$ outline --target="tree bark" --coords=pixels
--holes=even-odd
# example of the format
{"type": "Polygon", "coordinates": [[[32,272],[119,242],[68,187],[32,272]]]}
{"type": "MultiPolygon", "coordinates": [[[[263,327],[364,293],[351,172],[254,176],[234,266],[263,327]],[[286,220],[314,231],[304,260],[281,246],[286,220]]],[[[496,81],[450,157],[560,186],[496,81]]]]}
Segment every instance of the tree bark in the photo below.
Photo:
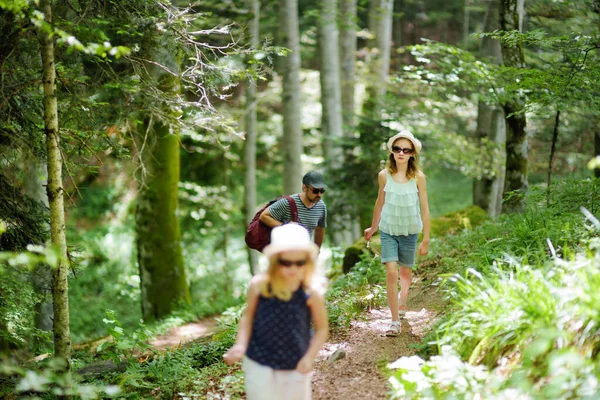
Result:
{"type": "MultiPolygon", "coordinates": [[[[494,165],[495,174],[494,178],[484,177],[473,181],[473,204],[485,209],[493,219],[501,213],[502,207],[502,198],[504,186],[506,156],[504,149],[506,145],[506,125],[501,105],[489,105],[483,101],[479,101],[476,135],[476,140],[481,140],[485,138],[496,143],[502,150],[499,159],[495,160],[494,165]]],[[[485,36],[481,42],[480,52],[482,57],[493,63],[502,64],[502,49],[499,41],[485,36]]],[[[484,32],[492,32],[499,29],[499,0],[491,0],[486,13],[484,27],[484,32]]]]}
{"type": "Polygon", "coordinates": [[[555,118],[555,122],[554,126],[550,153],[549,158],[547,178],[547,207],[550,203],[550,195],[552,174],[554,157],[559,130],[560,116],[561,113],[560,110],[557,110],[555,118]]]}
{"type": "Polygon", "coordinates": [[[298,192],[301,185],[302,171],[303,138],[301,122],[300,83],[300,55],[298,9],[297,0],[280,0],[280,23],[281,45],[291,51],[283,61],[282,65],[283,73],[283,97],[282,101],[283,113],[283,129],[282,148],[284,156],[284,194],[292,194],[298,192]]]}
{"type": "MultiPolygon", "coordinates": [[[[340,51],[341,90],[342,112],[344,135],[345,138],[353,138],[356,126],[356,102],[355,98],[357,43],[357,0],[340,0],[340,29],[339,33],[340,51]]],[[[342,222],[344,229],[342,238],[337,238],[334,232],[334,242],[339,243],[345,243],[354,241],[361,237],[361,233],[359,216],[355,206],[349,202],[344,198],[345,204],[341,205],[342,212],[346,217],[347,221],[342,222]]],[[[342,155],[348,160],[353,160],[352,148],[348,147],[346,154],[342,155]]]]}
{"type": "Polygon", "coordinates": [[[386,93],[389,70],[391,46],[392,23],[393,11],[393,0],[372,0],[369,5],[369,9],[368,26],[369,30],[375,37],[368,42],[372,52],[369,68],[370,79],[367,89],[367,106],[362,109],[371,115],[374,111],[379,114],[383,105],[383,100],[386,93]]]}
{"type": "Polygon", "coordinates": [[[341,90],[342,112],[345,136],[352,138],[355,126],[355,89],[356,75],[357,27],[356,22],[357,0],[340,0],[340,19],[341,21],[339,34],[340,50],[341,84],[341,90]]]}
{"type": "MultiPolygon", "coordinates": [[[[343,154],[341,144],[341,140],[344,135],[343,125],[340,68],[339,41],[339,33],[337,25],[337,0],[321,0],[320,4],[319,27],[320,76],[322,115],[322,127],[324,142],[324,154],[329,175],[333,176],[343,164],[343,154]]],[[[337,207],[330,207],[334,245],[342,246],[349,244],[353,241],[350,229],[350,216],[344,212],[341,202],[336,202],[337,207]]],[[[332,188],[332,197],[341,198],[340,193],[335,193],[335,188],[332,188]]]]}
{"type": "MultiPolygon", "coordinates": [[[[256,182],[256,146],[258,133],[257,130],[257,108],[256,83],[253,81],[248,81],[246,91],[246,107],[245,124],[246,136],[244,152],[245,172],[245,221],[247,227],[256,212],[257,183],[256,182]]],[[[250,44],[254,49],[258,48],[259,42],[260,0],[249,0],[248,3],[252,17],[249,24],[250,44]]],[[[258,273],[258,252],[248,248],[248,257],[250,268],[251,275],[258,273]]]]}
{"type": "Polygon", "coordinates": [[[179,301],[190,303],[189,289],[187,283],[180,240],[180,228],[178,216],[178,186],[180,173],[179,142],[179,132],[171,131],[170,126],[152,116],[148,116],[141,125],[138,139],[145,142],[145,150],[139,156],[146,174],[138,178],[139,186],[136,214],[136,233],[137,255],[140,272],[142,311],[144,322],[157,320],[169,314],[179,301]]]}
{"type": "MultiPolygon", "coordinates": [[[[523,199],[528,189],[528,146],[526,132],[526,117],[524,111],[524,102],[522,98],[516,97],[504,103],[503,107],[507,125],[506,142],[506,179],[504,189],[504,211],[509,212],[521,211],[523,207],[523,199]]],[[[505,31],[521,30],[523,18],[523,0],[500,0],[500,28],[505,31]]],[[[502,51],[503,61],[506,66],[517,68],[525,68],[524,53],[521,44],[513,47],[502,43],[502,51]]]]}
{"type": "MultiPolygon", "coordinates": [[[[600,157],[600,131],[596,131],[595,136],[595,151],[596,157],[600,157]]],[[[600,167],[596,167],[594,171],[594,173],[595,177],[600,178],[600,167]]],[[[600,129],[600,128],[598,128],[596,129],[600,129]]]]}
{"type": "MultiPolygon", "coordinates": [[[[41,56],[43,65],[42,78],[44,98],[44,123],[47,151],[48,177],[47,193],[50,211],[51,231],[51,243],[60,256],[56,266],[53,270],[53,287],[54,319],[53,323],[54,343],[54,350],[56,358],[66,361],[66,368],[70,371],[71,349],[69,318],[68,285],[68,262],[65,229],[65,223],[62,175],[62,158],[60,146],[55,63],[54,43],[47,33],[40,32],[41,56]]],[[[52,24],[52,5],[50,0],[43,0],[40,5],[47,23],[52,24]]]]}

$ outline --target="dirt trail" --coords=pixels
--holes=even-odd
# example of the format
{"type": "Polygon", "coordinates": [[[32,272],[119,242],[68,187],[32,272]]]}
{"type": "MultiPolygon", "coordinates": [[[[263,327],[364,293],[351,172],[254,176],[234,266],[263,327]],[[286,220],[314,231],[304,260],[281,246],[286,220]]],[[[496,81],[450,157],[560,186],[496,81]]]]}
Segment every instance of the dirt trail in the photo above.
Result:
{"type": "Polygon", "coordinates": [[[415,351],[411,346],[420,342],[422,338],[428,331],[444,304],[442,296],[435,287],[427,286],[420,282],[415,282],[409,294],[408,310],[401,324],[401,334],[397,337],[386,337],[385,332],[390,322],[389,308],[375,309],[368,311],[365,321],[353,321],[350,331],[343,337],[335,338],[326,344],[315,363],[315,373],[313,377],[313,400],[348,400],[385,399],[388,389],[386,379],[382,371],[386,365],[402,356],[414,355],[415,351]],[[343,349],[346,353],[345,357],[334,362],[330,362],[326,359],[338,349],[343,349]]]}
{"type": "Polygon", "coordinates": [[[150,345],[157,350],[163,350],[176,347],[185,343],[190,342],[200,337],[212,334],[216,326],[216,317],[213,316],[191,323],[169,329],[166,334],[157,336],[151,340],[150,345]]]}

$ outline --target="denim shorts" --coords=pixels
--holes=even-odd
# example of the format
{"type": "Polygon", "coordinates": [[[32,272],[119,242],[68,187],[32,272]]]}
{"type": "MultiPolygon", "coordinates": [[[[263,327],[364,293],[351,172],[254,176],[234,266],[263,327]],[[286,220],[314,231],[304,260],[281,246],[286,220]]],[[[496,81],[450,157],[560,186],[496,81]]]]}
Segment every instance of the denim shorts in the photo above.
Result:
{"type": "Polygon", "coordinates": [[[380,232],[382,254],[381,258],[383,263],[397,261],[399,265],[411,268],[414,266],[417,247],[418,234],[400,235],[390,235],[384,232],[380,232]]]}

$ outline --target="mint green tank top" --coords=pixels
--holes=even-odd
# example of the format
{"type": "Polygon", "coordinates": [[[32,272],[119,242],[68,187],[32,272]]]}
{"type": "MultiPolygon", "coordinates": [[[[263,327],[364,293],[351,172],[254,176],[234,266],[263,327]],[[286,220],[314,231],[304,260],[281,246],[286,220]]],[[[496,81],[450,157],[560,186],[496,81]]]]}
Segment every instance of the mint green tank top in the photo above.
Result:
{"type": "Polygon", "coordinates": [[[420,205],[417,184],[414,178],[403,184],[395,182],[388,171],[384,189],[385,193],[385,201],[382,210],[379,226],[381,231],[391,235],[405,235],[420,233],[423,227],[420,211],[420,205]]]}

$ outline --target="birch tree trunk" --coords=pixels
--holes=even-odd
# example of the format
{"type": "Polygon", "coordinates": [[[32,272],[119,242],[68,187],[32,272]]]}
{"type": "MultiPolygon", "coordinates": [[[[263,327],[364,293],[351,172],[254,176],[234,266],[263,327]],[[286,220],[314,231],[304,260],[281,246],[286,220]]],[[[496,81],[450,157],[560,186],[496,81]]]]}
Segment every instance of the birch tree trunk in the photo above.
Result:
{"type": "MultiPolygon", "coordinates": [[[[257,130],[257,108],[256,83],[252,81],[248,81],[246,91],[246,104],[245,127],[246,133],[244,154],[245,170],[245,213],[246,227],[250,223],[256,211],[256,185],[256,145],[258,133],[257,130]]],[[[252,16],[249,26],[250,40],[250,44],[255,50],[259,45],[259,32],[260,0],[248,0],[249,9],[252,16]]],[[[250,267],[250,271],[252,275],[258,272],[258,252],[248,248],[248,258],[250,267]]]]}
{"type": "MultiPolygon", "coordinates": [[[[506,174],[504,190],[504,211],[513,212],[522,210],[523,204],[523,197],[528,189],[528,146],[525,128],[526,122],[523,99],[516,97],[503,104],[507,127],[506,134],[506,174]],[[510,192],[515,192],[510,197],[505,196],[510,192]]],[[[505,31],[521,30],[523,18],[524,0],[500,0],[500,28],[505,31]]],[[[502,52],[504,65],[516,68],[524,68],[524,54],[521,46],[513,47],[502,44],[502,52]]]]}
{"type": "Polygon", "coordinates": [[[284,194],[292,194],[299,191],[303,174],[301,156],[303,152],[303,139],[301,121],[300,86],[300,55],[298,9],[297,0],[279,0],[281,45],[291,50],[282,62],[283,88],[283,97],[282,101],[283,113],[283,135],[284,171],[284,194]]]}
{"type": "Polygon", "coordinates": [[[341,91],[342,113],[344,129],[344,133],[346,137],[352,137],[354,132],[355,123],[355,94],[356,72],[357,32],[357,26],[356,22],[357,14],[357,0],[340,0],[340,15],[339,50],[341,73],[341,91]]]}
{"type": "MultiPolygon", "coordinates": [[[[327,169],[331,176],[344,164],[341,142],[344,135],[343,126],[341,88],[339,44],[339,33],[337,25],[337,0],[321,0],[321,8],[319,18],[319,35],[321,102],[322,106],[322,129],[324,141],[324,152],[327,169]]],[[[350,229],[350,217],[344,209],[343,201],[335,201],[335,207],[330,207],[334,243],[339,246],[350,244],[352,240],[352,233],[350,229]]],[[[332,198],[336,200],[344,198],[340,193],[336,193],[335,188],[331,188],[332,198]]]]}
{"type": "MultiPolygon", "coordinates": [[[[340,59],[342,116],[344,133],[344,138],[353,138],[356,125],[356,104],[355,97],[357,45],[357,0],[340,0],[340,21],[339,37],[340,59]]],[[[347,217],[347,222],[344,223],[344,235],[341,239],[336,238],[334,233],[334,242],[338,244],[352,242],[361,237],[359,214],[354,204],[344,201],[347,203],[342,205],[343,212],[347,217]]],[[[350,160],[354,157],[350,147],[344,157],[350,160]]]]}
{"type": "Polygon", "coordinates": [[[372,0],[369,4],[368,29],[375,37],[368,43],[372,50],[371,59],[369,65],[369,82],[367,86],[367,104],[363,109],[363,114],[369,115],[374,112],[379,116],[383,102],[387,87],[386,87],[389,71],[391,44],[393,9],[393,0],[372,0]]]}
{"type": "MultiPolygon", "coordinates": [[[[502,198],[504,185],[506,155],[503,149],[499,159],[495,160],[494,167],[496,174],[493,178],[484,177],[480,180],[473,180],[473,204],[485,209],[493,219],[501,213],[502,207],[502,198]]],[[[476,139],[480,140],[486,138],[494,142],[502,149],[506,147],[506,125],[502,105],[489,105],[480,100],[478,107],[478,114],[476,134],[476,139]]],[[[496,64],[502,64],[502,49],[499,41],[485,36],[481,43],[481,56],[496,64]]],[[[488,6],[484,28],[484,32],[492,32],[499,29],[499,0],[491,0],[488,6]]]]}
{"type": "MultiPolygon", "coordinates": [[[[53,327],[54,339],[54,350],[56,358],[66,361],[66,368],[70,371],[71,349],[69,318],[68,285],[68,262],[65,229],[65,223],[62,175],[62,157],[60,147],[55,64],[54,42],[47,33],[41,32],[40,36],[42,65],[43,64],[42,78],[44,98],[44,126],[46,138],[48,179],[47,192],[50,211],[51,237],[51,243],[59,254],[59,259],[52,272],[54,313],[53,327]]],[[[52,24],[52,5],[50,0],[43,0],[40,5],[47,23],[52,24]]]]}

